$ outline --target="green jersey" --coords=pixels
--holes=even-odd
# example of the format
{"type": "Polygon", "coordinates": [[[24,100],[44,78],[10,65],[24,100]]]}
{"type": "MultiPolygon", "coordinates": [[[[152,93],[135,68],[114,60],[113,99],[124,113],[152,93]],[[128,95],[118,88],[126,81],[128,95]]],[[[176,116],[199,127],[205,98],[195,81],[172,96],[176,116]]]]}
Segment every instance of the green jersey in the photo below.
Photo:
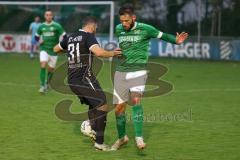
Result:
{"type": "Polygon", "coordinates": [[[40,50],[44,50],[45,51],[50,55],[51,55],[55,56],[56,54],[53,50],[54,46],[59,43],[59,37],[65,33],[61,25],[60,24],[53,21],[49,24],[45,23],[42,23],[39,27],[37,31],[36,36],[38,36],[42,38],[43,42],[44,43],[40,44],[40,50]]]}
{"type": "Polygon", "coordinates": [[[116,69],[117,71],[126,72],[136,71],[145,69],[148,59],[149,42],[151,38],[161,38],[161,37],[163,33],[155,28],[153,26],[142,23],[135,22],[135,25],[128,31],[127,31],[123,28],[122,24],[117,25],[116,28],[116,34],[118,38],[119,46],[122,50],[123,57],[118,58],[117,63],[116,69]]]}

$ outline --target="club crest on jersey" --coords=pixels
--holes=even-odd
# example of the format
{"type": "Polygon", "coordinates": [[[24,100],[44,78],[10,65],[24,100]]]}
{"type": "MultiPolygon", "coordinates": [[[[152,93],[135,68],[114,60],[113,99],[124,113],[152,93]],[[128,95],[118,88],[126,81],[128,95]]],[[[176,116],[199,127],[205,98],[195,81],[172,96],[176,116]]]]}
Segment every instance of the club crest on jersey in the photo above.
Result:
{"type": "Polygon", "coordinates": [[[139,30],[134,30],[134,34],[140,34],[141,31],[139,30]]]}

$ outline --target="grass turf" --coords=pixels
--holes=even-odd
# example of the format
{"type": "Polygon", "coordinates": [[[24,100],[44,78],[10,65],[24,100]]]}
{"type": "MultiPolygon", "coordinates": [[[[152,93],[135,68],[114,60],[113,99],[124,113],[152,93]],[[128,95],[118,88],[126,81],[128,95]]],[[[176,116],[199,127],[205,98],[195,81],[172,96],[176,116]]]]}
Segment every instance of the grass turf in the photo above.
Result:
{"type": "MultiPolygon", "coordinates": [[[[238,160],[240,157],[240,120],[239,116],[240,110],[240,63],[234,62],[219,62],[188,60],[183,60],[160,58],[151,58],[151,61],[161,63],[170,70],[161,78],[174,85],[174,90],[167,94],[162,96],[149,98],[144,99],[143,103],[146,121],[144,124],[144,134],[147,145],[147,149],[143,151],[139,151],[135,148],[133,127],[130,121],[127,122],[127,132],[130,138],[130,142],[120,150],[115,152],[105,152],[95,151],[92,146],[92,142],[81,134],[79,128],[81,122],[66,122],[57,118],[54,112],[55,106],[58,102],[64,99],[69,99],[74,101],[71,111],[75,113],[82,111],[86,111],[87,107],[79,104],[78,99],[74,96],[61,94],[52,90],[44,96],[38,94],[39,74],[39,68],[38,59],[30,60],[26,55],[12,54],[0,54],[0,151],[0,159],[5,160],[90,160],[104,160],[108,159],[119,160],[135,160],[139,159],[150,160],[166,160],[170,159],[179,160],[204,160],[208,159],[215,160],[238,160]]],[[[116,136],[115,119],[112,111],[108,117],[108,121],[105,136],[106,143],[111,144],[116,140],[116,136]]],[[[109,81],[109,64],[107,63],[101,71],[99,78],[103,88],[111,88],[109,81]]],[[[64,57],[60,57],[59,64],[64,62],[64,57]]],[[[129,115],[132,111],[128,109],[129,115]]]]}

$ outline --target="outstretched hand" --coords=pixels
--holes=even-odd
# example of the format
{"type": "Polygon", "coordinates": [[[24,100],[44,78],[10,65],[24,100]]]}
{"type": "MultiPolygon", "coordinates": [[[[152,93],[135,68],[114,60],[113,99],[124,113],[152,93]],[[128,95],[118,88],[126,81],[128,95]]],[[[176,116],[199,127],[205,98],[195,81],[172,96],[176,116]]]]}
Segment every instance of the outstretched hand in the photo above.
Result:
{"type": "Polygon", "coordinates": [[[184,42],[188,37],[188,33],[184,32],[181,32],[180,35],[177,31],[176,40],[176,44],[180,44],[184,42]]]}

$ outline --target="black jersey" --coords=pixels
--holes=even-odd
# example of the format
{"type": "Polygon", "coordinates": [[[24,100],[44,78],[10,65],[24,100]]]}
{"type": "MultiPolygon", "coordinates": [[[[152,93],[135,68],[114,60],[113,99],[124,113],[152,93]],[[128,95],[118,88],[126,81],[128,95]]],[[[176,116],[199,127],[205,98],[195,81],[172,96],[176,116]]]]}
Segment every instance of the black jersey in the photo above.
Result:
{"type": "Polygon", "coordinates": [[[67,51],[68,63],[68,83],[70,88],[79,98],[82,104],[83,103],[89,105],[90,107],[94,107],[101,106],[105,104],[106,104],[106,97],[99,83],[96,79],[92,72],[92,61],[93,55],[90,50],[91,46],[98,45],[98,43],[94,35],[94,34],[89,33],[85,32],[82,30],[78,31],[78,32],[70,34],[63,38],[63,39],[59,44],[59,46],[63,49],[67,51]]]}
{"type": "Polygon", "coordinates": [[[91,46],[98,45],[98,43],[94,35],[94,34],[89,33],[82,30],[79,30],[78,32],[67,35],[59,44],[61,48],[67,51],[68,63],[68,79],[70,82],[75,79],[78,79],[82,77],[86,74],[86,71],[90,72],[90,75],[92,71],[91,69],[93,56],[90,50],[91,46]]]}

